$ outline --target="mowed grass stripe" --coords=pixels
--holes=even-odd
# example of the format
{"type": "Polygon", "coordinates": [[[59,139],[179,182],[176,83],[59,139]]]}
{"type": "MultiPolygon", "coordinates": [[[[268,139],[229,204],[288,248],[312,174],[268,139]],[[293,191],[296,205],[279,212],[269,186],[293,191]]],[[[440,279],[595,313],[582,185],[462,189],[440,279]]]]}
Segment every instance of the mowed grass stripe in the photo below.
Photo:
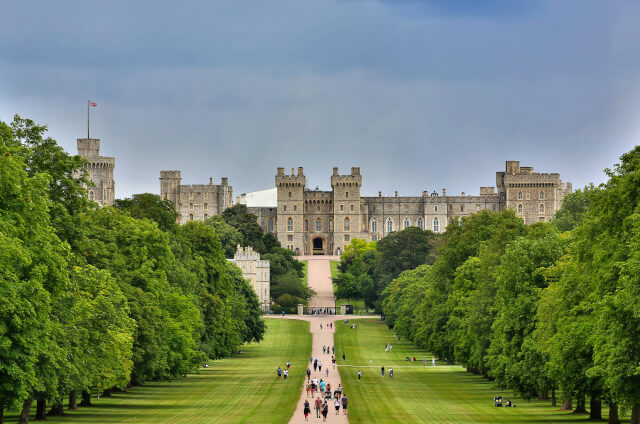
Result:
{"type": "MultiPolygon", "coordinates": [[[[199,373],[171,382],[151,382],[123,393],[116,393],[110,398],[93,399],[94,406],[76,411],[66,411],[65,417],[48,417],[48,423],[93,424],[138,423],[142,424],[231,423],[279,423],[288,422],[296,407],[311,350],[311,336],[308,322],[301,321],[266,319],[267,331],[264,340],[258,344],[251,344],[241,347],[245,354],[209,363],[210,367],[201,369],[199,373]],[[285,382],[277,380],[275,371],[278,365],[285,367],[287,359],[292,362],[289,379],[285,382]]],[[[16,422],[17,418],[15,413],[6,416],[6,422],[16,422]]]]}
{"type": "Polygon", "coordinates": [[[550,402],[534,400],[528,402],[496,388],[492,383],[481,377],[467,373],[461,366],[450,366],[438,363],[436,368],[431,368],[431,355],[408,342],[398,341],[384,323],[376,320],[350,320],[349,324],[358,323],[356,330],[337,321],[335,340],[339,365],[352,365],[339,367],[345,392],[350,400],[349,413],[350,424],[371,423],[434,423],[438,424],[505,423],[556,424],[580,421],[586,421],[587,416],[559,410],[550,406],[550,402]],[[492,399],[498,393],[516,403],[517,408],[494,408],[492,399]],[[394,369],[394,378],[390,379],[387,374],[390,367],[394,369]],[[389,352],[385,352],[385,347],[390,342],[394,348],[389,352]],[[357,371],[362,370],[362,382],[357,379],[357,371]],[[380,368],[384,364],[386,377],[381,376],[380,368]],[[405,357],[414,358],[418,361],[405,361],[405,357]],[[346,361],[341,360],[343,351],[346,355],[346,361]],[[426,368],[421,361],[426,358],[427,364],[426,368]]]}

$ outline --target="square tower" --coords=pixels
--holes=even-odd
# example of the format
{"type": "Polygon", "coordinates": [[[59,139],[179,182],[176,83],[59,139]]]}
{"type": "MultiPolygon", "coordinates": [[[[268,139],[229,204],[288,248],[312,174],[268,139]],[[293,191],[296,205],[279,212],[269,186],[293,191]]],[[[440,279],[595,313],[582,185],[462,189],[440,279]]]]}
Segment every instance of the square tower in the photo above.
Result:
{"type": "Polygon", "coordinates": [[[275,183],[277,191],[277,236],[278,240],[282,246],[291,250],[300,256],[304,251],[304,191],[306,183],[306,178],[303,173],[303,168],[299,166],[297,174],[293,168],[290,175],[285,175],[284,168],[278,168],[275,179],[275,183]]]}
{"type": "MultiPolygon", "coordinates": [[[[344,246],[349,245],[353,237],[362,237],[361,232],[361,194],[362,178],[359,167],[352,167],[350,175],[340,175],[338,167],[334,167],[331,179],[331,184],[333,192],[334,218],[334,253],[338,255],[344,252],[344,246]]],[[[366,232],[366,225],[364,229],[366,232]]]]}

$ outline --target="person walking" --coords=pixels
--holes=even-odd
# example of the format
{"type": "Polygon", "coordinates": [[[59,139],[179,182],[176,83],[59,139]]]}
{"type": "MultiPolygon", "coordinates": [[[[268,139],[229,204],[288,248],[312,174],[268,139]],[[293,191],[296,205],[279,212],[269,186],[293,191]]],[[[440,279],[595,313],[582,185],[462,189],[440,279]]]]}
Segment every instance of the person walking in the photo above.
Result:
{"type": "Polygon", "coordinates": [[[346,395],[347,394],[344,394],[341,399],[343,411],[343,415],[346,415],[347,413],[348,399],[346,395]]]}
{"type": "Polygon", "coordinates": [[[361,378],[362,373],[360,369],[358,372],[358,379],[360,382],[361,378]]]}
{"type": "Polygon", "coordinates": [[[321,372],[322,367],[322,363],[320,360],[318,363],[318,371],[321,372]]]}
{"type": "Polygon", "coordinates": [[[318,361],[316,357],[313,362],[314,372],[318,371],[317,370],[318,361]]]}
{"type": "Polygon", "coordinates": [[[322,410],[323,422],[326,422],[326,420],[328,413],[328,405],[326,401],[322,403],[322,410]]]}
{"type": "Polygon", "coordinates": [[[283,372],[284,379],[286,382],[288,375],[288,370],[285,369],[283,372]]]}
{"type": "Polygon", "coordinates": [[[335,355],[335,346],[332,346],[332,355],[335,355]]]}
{"type": "Polygon", "coordinates": [[[309,382],[310,380],[311,371],[309,367],[306,372],[307,378],[309,382]]]}
{"type": "Polygon", "coordinates": [[[323,345],[322,350],[323,350],[323,354],[327,353],[326,352],[326,346],[323,345]]]}
{"type": "Polygon", "coordinates": [[[277,376],[279,380],[282,374],[282,368],[281,370],[280,366],[278,366],[277,371],[277,376]]]}
{"type": "Polygon", "coordinates": [[[394,372],[392,368],[389,368],[389,377],[392,378],[393,378],[394,372]]]}
{"type": "Polygon", "coordinates": [[[340,383],[337,389],[339,399],[342,396],[343,388],[341,385],[340,383]]]}
{"type": "Polygon", "coordinates": [[[345,360],[346,360],[346,355],[343,351],[342,359],[345,360]]]}
{"type": "Polygon", "coordinates": [[[436,361],[435,357],[432,357],[432,367],[436,367],[436,361]]]}
{"type": "Polygon", "coordinates": [[[306,384],[306,389],[307,397],[309,397],[311,389],[311,384],[309,383],[306,384]]]}
{"type": "Polygon", "coordinates": [[[339,415],[340,404],[340,400],[336,398],[334,402],[335,412],[336,415],[339,415]]]}
{"type": "Polygon", "coordinates": [[[311,393],[313,399],[314,397],[316,389],[317,391],[317,386],[315,382],[313,380],[311,383],[311,393]]]}
{"type": "Polygon", "coordinates": [[[289,369],[291,365],[290,361],[287,361],[286,365],[287,367],[287,369],[289,369]]]}
{"type": "Polygon", "coordinates": [[[381,369],[381,374],[383,378],[384,376],[384,371],[385,373],[384,366],[382,366],[381,369]]]}
{"type": "Polygon", "coordinates": [[[326,373],[326,377],[328,378],[329,373],[329,369],[327,368],[325,369],[326,373]]]}
{"type": "Polygon", "coordinates": [[[306,400],[305,399],[303,412],[305,419],[305,421],[308,421],[308,417],[310,413],[310,406],[308,401],[306,400]]]}
{"type": "Polygon", "coordinates": [[[326,384],[321,378],[320,383],[320,393],[323,393],[324,392],[326,387],[326,384]]]}
{"type": "Polygon", "coordinates": [[[316,418],[320,418],[321,417],[322,409],[322,401],[320,397],[319,397],[317,398],[316,398],[315,402],[316,418]]]}
{"type": "Polygon", "coordinates": [[[320,324],[320,328],[322,331],[323,327],[322,323],[320,323],[320,324]]]}

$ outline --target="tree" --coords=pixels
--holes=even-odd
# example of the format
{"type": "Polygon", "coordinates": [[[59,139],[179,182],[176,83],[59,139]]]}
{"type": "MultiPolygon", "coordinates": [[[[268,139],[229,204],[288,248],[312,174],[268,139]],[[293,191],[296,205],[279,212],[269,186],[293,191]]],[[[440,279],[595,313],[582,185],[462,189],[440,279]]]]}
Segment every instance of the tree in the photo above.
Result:
{"type": "Polygon", "coordinates": [[[263,234],[262,229],[258,223],[256,216],[248,212],[246,205],[238,204],[226,209],[223,213],[222,216],[227,223],[237,229],[242,234],[244,246],[252,246],[254,250],[262,254],[267,252],[263,240],[263,234]]]}
{"type": "Polygon", "coordinates": [[[598,189],[591,184],[587,186],[582,190],[578,190],[565,196],[562,201],[562,206],[555,214],[552,223],[562,232],[570,231],[578,225],[587,211],[588,211],[591,198],[598,189]]]}
{"type": "Polygon", "coordinates": [[[220,240],[226,256],[228,258],[233,258],[237,248],[237,246],[243,244],[243,237],[239,230],[228,224],[220,215],[215,215],[204,222],[208,225],[214,228],[220,240]]]}
{"type": "Polygon", "coordinates": [[[139,219],[149,219],[157,223],[159,228],[163,231],[170,232],[175,232],[177,226],[176,222],[178,214],[172,202],[168,200],[163,200],[157,195],[149,193],[144,193],[140,194],[134,194],[131,198],[121,199],[115,199],[114,206],[119,209],[127,212],[133,217],[139,219]]]}
{"type": "Polygon", "coordinates": [[[386,283],[397,277],[402,271],[416,268],[418,266],[426,263],[431,264],[434,260],[434,250],[436,237],[435,233],[428,230],[423,230],[417,227],[410,227],[398,232],[392,233],[380,240],[377,244],[376,249],[379,254],[376,258],[376,272],[380,279],[386,283]]]}

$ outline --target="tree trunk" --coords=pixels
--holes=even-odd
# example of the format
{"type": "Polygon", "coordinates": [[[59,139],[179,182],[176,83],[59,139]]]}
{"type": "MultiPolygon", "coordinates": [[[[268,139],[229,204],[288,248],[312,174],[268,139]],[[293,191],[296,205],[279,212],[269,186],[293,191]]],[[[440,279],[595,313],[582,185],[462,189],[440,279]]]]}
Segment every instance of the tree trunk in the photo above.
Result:
{"type": "Polygon", "coordinates": [[[630,423],[633,424],[640,424],[640,404],[637,404],[632,407],[631,419],[630,423]]]}
{"type": "Polygon", "coordinates": [[[4,407],[0,407],[0,424],[4,424],[4,407]]]}
{"type": "Polygon", "coordinates": [[[609,411],[608,424],[620,424],[620,422],[618,414],[618,407],[617,403],[609,403],[609,411]]]}
{"type": "Polygon", "coordinates": [[[90,393],[86,390],[82,392],[82,400],[80,404],[80,406],[87,407],[87,406],[91,406],[91,400],[90,393]]]}
{"type": "Polygon", "coordinates": [[[592,396],[590,400],[590,409],[589,413],[590,413],[589,419],[592,420],[598,420],[602,419],[602,404],[601,400],[599,396],[592,396]]]}
{"type": "Polygon", "coordinates": [[[77,400],[77,391],[73,390],[69,395],[69,401],[68,408],[71,410],[76,410],[78,409],[77,400]]]}
{"type": "Polygon", "coordinates": [[[570,396],[564,399],[561,408],[561,410],[567,410],[569,411],[573,409],[572,404],[572,400],[570,396]]]}
{"type": "Polygon", "coordinates": [[[585,414],[587,413],[586,408],[586,400],[584,392],[583,394],[579,394],[577,398],[577,405],[575,411],[574,409],[574,413],[581,413],[585,414]]]}
{"type": "Polygon", "coordinates": [[[40,398],[37,401],[36,413],[35,420],[46,420],[46,399],[40,398]]]}
{"type": "Polygon", "coordinates": [[[52,405],[52,407],[50,411],[49,411],[48,415],[55,416],[60,416],[64,415],[64,411],[63,406],[61,402],[57,402],[52,405]]]}
{"type": "Polygon", "coordinates": [[[556,393],[555,388],[556,387],[552,388],[552,406],[555,407],[557,406],[556,393]]]}
{"type": "Polygon", "coordinates": [[[538,399],[541,400],[548,400],[549,398],[549,393],[547,389],[546,389],[539,395],[538,399]]]}
{"type": "Polygon", "coordinates": [[[25,401],[24,399],[22,410],[19,419],[19,424],[28,424],[29,420],[30,412],[32,404],[33,399],[26,399],[25,401]]]}

